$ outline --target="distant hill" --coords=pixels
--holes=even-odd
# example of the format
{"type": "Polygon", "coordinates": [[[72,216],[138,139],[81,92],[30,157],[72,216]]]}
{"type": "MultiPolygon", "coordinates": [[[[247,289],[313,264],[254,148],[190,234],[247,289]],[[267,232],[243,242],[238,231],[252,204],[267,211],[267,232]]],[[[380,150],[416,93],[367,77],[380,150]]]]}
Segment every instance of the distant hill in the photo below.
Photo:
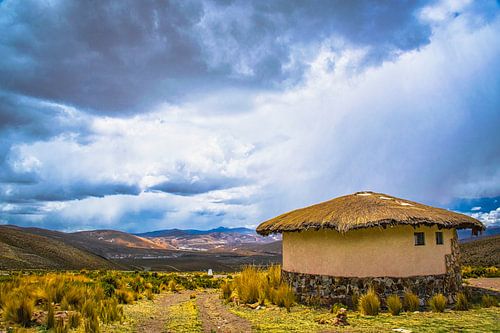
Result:
{"type": "Polygon", "coordinates": [[[136,236],[153,238],[151,237],[166,237],[177,236],[177,237],[193,235],[203,235],[215,233],[228,233],[251,234],[256,234],[255,230],[247,228],[242,227],[238,228],[233,228],[220,227],[208,230],[186,229],[167,229],[135,234],[136,236]]]}
{"type": "Polygon", "coordinates": [[[460,243],[461,259],[462,265],[481,266],[495,266],[500,267],[500,235],[495,235],[460,243]]]}
{"type": "MultiPolygon", "coordinates": [[[[43,236],[28,232],[25,228],[21,228],[13,226],[0,226],[0,269],[80,269],[84,268],[93,269],[118,269],[122,267],[104,258],[97,255],[73,246],[60,239],[43,236]]],[[[54,236],[59,233],[53,232],[54,236]]]]}
{"type": "Polygon", "coordinates": [[[135,248],[166,249],[167,247],[158,244],[146,238],[138,236],[124,232],[112,230],[95,230],[91,231],[86,231],[76,232],[72,235],[78,236],[85,239],[102,241],[114,244],[120,246],[135,248]]]}

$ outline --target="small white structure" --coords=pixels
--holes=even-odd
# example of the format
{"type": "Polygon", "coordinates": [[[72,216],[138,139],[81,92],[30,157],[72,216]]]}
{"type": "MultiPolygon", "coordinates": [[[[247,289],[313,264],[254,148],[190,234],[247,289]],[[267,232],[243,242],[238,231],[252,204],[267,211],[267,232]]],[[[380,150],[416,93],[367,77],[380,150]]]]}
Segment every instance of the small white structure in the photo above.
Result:
{"type": "Polygon", "coordinates": [[[212,269],[208,269],[208,273],[207,273],[209,276],[213,276],[213,272],[212,269]]]}

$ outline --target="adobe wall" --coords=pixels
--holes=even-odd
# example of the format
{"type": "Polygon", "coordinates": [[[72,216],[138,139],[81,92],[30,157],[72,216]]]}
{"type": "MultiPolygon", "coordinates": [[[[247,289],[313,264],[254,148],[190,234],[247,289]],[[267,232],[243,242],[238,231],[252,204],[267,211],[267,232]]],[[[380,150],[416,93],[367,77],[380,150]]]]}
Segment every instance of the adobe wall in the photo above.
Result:
{"type": "Polygon", "coordinates": [[[445,257],[451,254],[452,239],[454,234],[453,230],[434,227],[426,227],[396,226],[385,228],[370,228],[350,231],[343,234],[333,230],[306,231],[300,232],[284,232],[283,237],[283,269],[288,272],[292,272],[341,277],[378,277],[382,276],[401,277],[432,275],[441,275],[446,273],[446,266],[445,257]],[[425,246],[414,246],[414,232],[424,232],[426,242],[425,246]],[[437,245],[435,239],[435,231],[443,231],[444,245],[437,245]]]}

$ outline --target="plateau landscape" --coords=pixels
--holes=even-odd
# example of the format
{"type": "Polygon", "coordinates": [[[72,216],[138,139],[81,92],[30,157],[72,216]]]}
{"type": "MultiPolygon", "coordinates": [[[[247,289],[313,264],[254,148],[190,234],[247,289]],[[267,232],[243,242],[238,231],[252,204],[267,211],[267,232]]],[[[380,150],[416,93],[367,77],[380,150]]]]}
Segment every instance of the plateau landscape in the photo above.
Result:
{"type": "Polygon", "coordinates": [[[84,333],[383,332],[416,333],[425,332],[500,332],[500,2],[496,0],[247,0],[0,0],[0,333],[84,333]]]}

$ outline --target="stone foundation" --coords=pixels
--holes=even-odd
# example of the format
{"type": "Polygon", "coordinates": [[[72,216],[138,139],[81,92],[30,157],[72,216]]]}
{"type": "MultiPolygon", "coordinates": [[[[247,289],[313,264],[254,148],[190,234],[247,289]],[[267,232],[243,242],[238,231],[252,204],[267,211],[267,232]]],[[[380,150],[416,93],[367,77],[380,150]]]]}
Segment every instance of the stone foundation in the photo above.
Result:
{"type": "Polygon", "coordinates": [[[389,295],[396,294],[402,297],[406,290],[411,290],[418,296],[422,305],[424,305],[428,299],[438,292],[450,296],[448,301],[453,302],[455,294],[459,291],[455,284],[447,285],[448,276],[446,274],[440,275],[409,277],[405,278],[389,277],[368,277],[364,278],[348,277],[335,277],[282,271],[283,279],[288,282],[294,290],[299,301],[306,304],[331,305],[335,303],[341,303],[351,307],[353,306],[353,299],[366,292],[369,288],[373,288],[382,300],[382,305],[389,295]]]}
{"type": "Polygon", "coordinates": [[[389,295],[396,294],[402,297],[406,290],[412,290],[419,298],[422,306],[435,294],[441,293],[447,296],[449,303],[454,303],[457,292],[461,291],[461,274],[459,262],[458,241],[455,233],[451,246],[451,254],[445,255],[446,273],[441,275],[418,276],[399,278],[401,277],[366,277],[362,278],[352,277],[338,277],[282,271],[282,277],[294,290],[298,299],[301,303],[319,305],[331,305],[337,303],[341,303],[351,307],[355,298],[364,293],[370,288],[374,289],[381,299],[383,305],[385,305],[385,300],[389,295]]]}

